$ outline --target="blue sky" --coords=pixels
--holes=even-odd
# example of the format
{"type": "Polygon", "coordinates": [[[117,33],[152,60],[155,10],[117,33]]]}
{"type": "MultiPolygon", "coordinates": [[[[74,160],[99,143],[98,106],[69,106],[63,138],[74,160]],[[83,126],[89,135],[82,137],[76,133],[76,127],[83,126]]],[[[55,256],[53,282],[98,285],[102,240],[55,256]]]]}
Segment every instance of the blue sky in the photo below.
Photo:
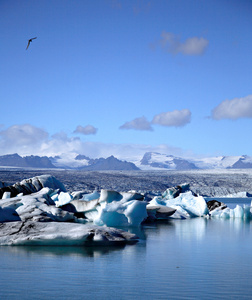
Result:
{"type": "Polygon", "coordinates": [[[54,155],[64,153],[79,153],[94,157],[114,155],[123,159],[140,156],[148,150],[185,157],[252,154],[250,136],[252,117],[252,2],[248,0],[163,0],[105,0],[101,1],[91,0],[38,0],[34,1],[0,0],[0,35],[1,39],[0,56],[1,61],[0,76],[1,84],[0,95],[2,111],[0,122],[0,155],[17,152],[21,155],[54,155]],[[38,37],[30,45],[26,51],[28,38],[38,37]]]}

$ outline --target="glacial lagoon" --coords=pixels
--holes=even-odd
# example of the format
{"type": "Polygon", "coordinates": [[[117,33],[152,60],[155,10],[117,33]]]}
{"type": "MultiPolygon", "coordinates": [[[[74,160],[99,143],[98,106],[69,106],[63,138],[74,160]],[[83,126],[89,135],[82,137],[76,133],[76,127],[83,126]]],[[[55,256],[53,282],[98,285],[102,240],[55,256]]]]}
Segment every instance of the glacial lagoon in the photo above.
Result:
{"type": "MultiPolygon", "coordinates": [[[[237,219],[209,219],[201,217],[192,219],[178,220],[179,219],[144,225],[139,228],[127,229],[141,237],[137,244],[113,248],[99,247],[45,247],[0,246],[1,261],[0,294],[1,299],[250,299],[252,291],[252,271],[251,267],[252,255],[252,221],[237,219]]],[[[236,199],[239,203],[249,204],[251,199],[236,199]]],[[[234,199],[230,199],[231,204],[234,205],[234,199]]]]}
{"type": "MultiPolygon", "coordinates": [[[[145,224],[138,227],[127,227],[123,229],[135,234],[140,238],[138,243],[131,245],[103,247],[91,247],[25,246],[0,246],[1,263],[0,294],[0,299],[135,299],[250,299],[252,290],[252,272],[250,264],[252,257],[251,220],[238,218],[215,218],[200,217],[185,219],[173,219],[145,224]]],[[[232,176],[232,181],[228,178],[222,181],[221,192],[227,192],[235,185],[233,180],[239,180],[244,184],[240,188],[251,182],[247,177],[232,176]]],[[[237,205],[250,205],[252,199],[246,198],[224,198],[219,200],[225,203],[232,209],[237,205]]],[[[145,185],[152,190],[156,183],[156,179],[151,183],[141,178],[135,183],[141,187],[145,185]]],[[[81,182],[67,173],[62,181],[71,187],[73,182],[81,182]]],[[[209,187],[216,186],[210,190],[220,192],[219,187],[208,183],[203,188],[203,192],[209,187]]],[[[99,187],[106,188],[105,183],[116,182],[111,180],[111,174],[105,174],[111,181],[107,180],[99,187]]],[[[17,172],[5,173],[3,177],[15,175],[21,177],[17,172]]],[[[221,179],[215,175],[209,177],[210,182],[221,179]]],[[[194,182],[201,182],[198,175],[194,182]]],[[[89,181],[94,181],[89,172],[89,181]]],[[[173,178],[177,182],[182,182],[178,178],[173,178]]],[[[97,179],[103,178],[97,173],[97,179]]],[[[31,177],[22,174],[23,178],[31,177]]],[[[177,174],[182,181],[181,174],[177,174]]],[[[118,179],[117,184],[123,181],[118,179]]],[[[190,174],[189,181],[193,178],[190,174]]]]}

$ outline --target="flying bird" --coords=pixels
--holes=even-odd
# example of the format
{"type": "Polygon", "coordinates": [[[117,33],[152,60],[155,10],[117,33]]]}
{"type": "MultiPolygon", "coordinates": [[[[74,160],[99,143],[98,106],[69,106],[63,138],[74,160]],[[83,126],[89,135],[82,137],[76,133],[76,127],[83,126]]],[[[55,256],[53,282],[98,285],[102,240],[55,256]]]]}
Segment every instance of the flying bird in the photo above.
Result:
{"type": "Polygon", "coordinates": [[[29,39],[28,42],[26,49],[27,50],[29,46],[32,41],[33,40],[37,38],[38,37],[36,37],[29,39]]]}

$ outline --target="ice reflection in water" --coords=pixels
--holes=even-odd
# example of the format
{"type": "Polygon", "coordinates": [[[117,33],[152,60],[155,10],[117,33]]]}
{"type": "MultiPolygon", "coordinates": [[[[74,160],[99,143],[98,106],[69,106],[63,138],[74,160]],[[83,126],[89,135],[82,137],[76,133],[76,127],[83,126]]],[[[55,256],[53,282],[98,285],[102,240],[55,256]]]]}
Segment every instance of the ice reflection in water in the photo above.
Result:
{"type": "Polygon", "coordinates": [[[73,297],[77,299],[125,299],[217,299],[249,299],[252,292],[252,272],[250,264],[252,257],[251,221],[245,221],[238,219],[231,220],[196,218],[187,220],[172,220],[168,222],[156,224],[147,224],[139,229],[129,229],[141,237],[140,242],[134,245],[118,248],[44,247],[0,247],[1,265],[1,276],[0,280],[1,298],[18,299],[22,293],[22,299],[41,299],[56,298],[69,299],[73,297]]]}

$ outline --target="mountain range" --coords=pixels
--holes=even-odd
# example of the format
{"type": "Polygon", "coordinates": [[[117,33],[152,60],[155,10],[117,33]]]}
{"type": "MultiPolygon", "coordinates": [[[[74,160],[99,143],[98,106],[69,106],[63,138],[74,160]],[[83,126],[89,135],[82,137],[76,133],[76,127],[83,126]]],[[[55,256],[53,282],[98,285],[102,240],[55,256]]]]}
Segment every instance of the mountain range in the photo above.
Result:
{"type": "Polygon", "coordinates": [[[120,160],[113,156],[106,158],[101,158],[93,159],[81,154],[72,156],[68,155],[50,157],[44,156],[26,156],[22,157],[16,153],[0,156],[0,167],[32,168],[61,169],[93,170],[185,170],[208,169],[245,169],[252,168],[252,158],[246,155],[236,156],[221,156],[198,159],[187,159],[170,155],[162,154],[155,152],[146,152],[140,160],[132,162],[120,160]]]}

